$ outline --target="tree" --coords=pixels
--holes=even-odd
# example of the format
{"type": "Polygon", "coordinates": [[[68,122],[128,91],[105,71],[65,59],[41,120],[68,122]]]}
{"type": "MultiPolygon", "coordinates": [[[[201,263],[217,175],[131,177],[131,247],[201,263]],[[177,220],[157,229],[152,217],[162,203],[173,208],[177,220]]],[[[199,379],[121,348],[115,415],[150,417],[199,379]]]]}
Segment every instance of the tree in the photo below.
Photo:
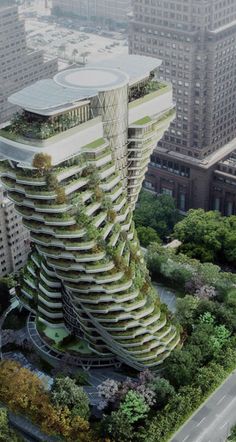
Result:
{"type": "Polygon", "coordinates": [[[43,153],[38,153],[37,155],[36,153],[33,159],[33,167],[39,170],[42,175],[43,175],[45,171],[48,171],[51,167],[51,156],[47,154],[43,153]]]}
{"type": "Polygon", "coordinates": [[[225,235],[224,240],[223,247],[224,245],[224,253],[226,260],[234,265],[235,265],[236,261],[236,216],[232,216],[225,219],[225,223],[227,223],[228,229],[225,235]]]}
{"type": "Polygon", "coordinates": [[[140,242],[143,247],[148,247],[150,243],[154,242],[156,243],[160,243],[160,239],[158,235],[154,229],[152,227],[138,226],[136,230],[137,230],[138,237],[140,242]]]}
{"type": "Polygon", "coordinates": [[[111,404],[116,402],[118,398],[118,394],[120,385],[120,383],[112,379],[106,379],[103,383],[98,386],[98,392],[99,396],[102,400],[99,405],[99,410],[105,408],[110,402],[111,404]]]}
{"type": "Polygon", "coordinates": [[[150,384],[150,388],[154,391],[155,395],[156,404],[158,408],[162,408],[167,404],[169,399],[175,394],[175,390],[173,386],[171,385],[169,381],[164,378],[155,378],[150,384]]]}
{"type": "Polygon", "coordinates": [[[43,383],[37,376],[28,370],[22,367],[17,362],[5,360],[0,363],[0,399],[9,405],[10,408],[14,411],[26,412],[31,413],[35,412],[36,406],[39,402],[48,401],[46,392],[45,391],[43,383]]]}
{"type": "Polygon", "coordinates": [[[146,191],[142,190],[140,194],[137,206],[134,215],[134,220],[137,227],[150,227],[155,230],[158,235],[162,240],[165,236],[170,234],[173,230],[175,223],[179,221],[180,217],[175,205],[175,202],[173,198],[167,195],[163,195],[157,196],[150,193],[146,191]]]}
{"type": "Polygon", "coordinates": [[[113,440],[117,442],[131,442],[135,440],[133,437],[134,435],[134,431],[133,427],[128,418],[126,414],[125,414],[120,410],[119,410],[115,412],[113,411],[110,416],[106,417],[104,421],[103,422],[103,426],[105,435],[110,436],[112,441],[113,440]]]}
{"type": "Polygon", "coordinates": [[[56,378],[53,385],[51,392],[51,396],[53,404],[57,406],[63,406],[63,407],[67,406],[70,411],[71,411],[73,415],[77,415],[86,420],[89,416],[90,412],[89,405],[89,401],[87,396],[82,387],[76,385],[76,381],[68,377],[63,378],[56,378]]]}
{"type": "Polygon", "coordinates": [[[190,295],[187,295],[183,298],[178,298],[176,304],[176,317],[182,326],[187,328],[191,328],[193,324],[193,318],[194,316],[199,303],[199,301],[197,298],[190,295]]]}
{"type": "Polygon", "coordinates": [[[13,276],[12,275],[8,275],[10,276],[0,278],[0,291],[1,295],[0,300],[0,313],[6,309],[9,305],[10,301],[10,296],[9,289],[15,286],[16,284],[16,282],[13,276]]]}
{"type": "Polygon", "coordinates": [[[199,368],[198,372],[194,380],[195,385],[201,388],[203,393],[204,394],[212,392],[225,378],[226,373],[225,372],[224,368],[220,365],[213,362],[206,366],[199,368]]]}
{"type": "Polygon", "coordinates": [[[90,56],[90,52],[86,51],[82,53],[81,52],[81,56],[83,60],[83,61],[84,66],[86,62],[86,58],[88,57],[89,54],[90,56]]]}
{"type": "Polygon", "coordinates": [[[236,217],[232,216],[228,218],[223,216],[218,212],[214,212],[212,211],[206,212],[202,209],[195,210],[191,209],[188,213],[186,217],[175,226],[174,231],[174,235],[182,242],[181,251],[191,257],[196,258],[203,262],[224,261],[232,263],[236,263],[236,217]]]}
{"type": "Polygon", "coordinates": [[[230,432],[230,436],[228,437],[227,441],[236,442],[236,425],[232,428],[231,428],[230,432]]]}
{"type": "Polygon", "coordinates": [[[197,362],[194,356],[189,351],[176,349],[171,354],[167,359],[165,368],[164,373],[165,376],[170,382],[174,387],[178,388],[182,386],[190,384],[195,375],[197,368],[197,362]]]}
{"type": "Polygon", "coordinates": [[[78,49],[74,48],[72,53],[73,59],[74,63],[75,61],[75,59],[78,54],[78,49]]]}
{"type": "Polygon", "coordinates": [[[54,190],[57,189],[59,184],[58,181],[56,174],[50,173],[49,173],[46,178],[47,184],[49,188],[50,189],[54,190]]]}
{"type": "Polygon", "coordinates": [[[12,430],[11,430],[9,426],[7,410],[4,408],[0,408],[0,442],[18,442],[22,441],[23,442],[23,439],[19,436],[12,430]]]}
{"type": "Polygon", "coordinates": [[[63,187],[58,187],[56,190],[56,203],[59,204],[64,204],[66,201],[66,197],[65,188],[63,187]]]}
{"type": "Polygon", "coordinates": [[[60,45],[58,49],[59,55],[60,53],[62,57],[65,58],[66,45],[64,43],[60,45]]]}
{"type": "Polygon", "coordinates": [[[141,394],[138,393],[131,390],[131,391],[128,392],[120,406],[120,411],[127,417],[129,424],[133,424],[146,417],[150,409],[141,394]]]}

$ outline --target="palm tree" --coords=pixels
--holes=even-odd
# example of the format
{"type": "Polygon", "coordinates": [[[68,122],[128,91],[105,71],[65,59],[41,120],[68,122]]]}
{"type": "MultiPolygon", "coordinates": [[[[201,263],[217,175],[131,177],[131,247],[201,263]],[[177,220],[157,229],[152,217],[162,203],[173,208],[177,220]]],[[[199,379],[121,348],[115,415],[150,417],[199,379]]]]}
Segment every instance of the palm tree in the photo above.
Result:
{"type": "Polygon", "coordinates": [[[73,61],[75,62],[76,55],[78,55],[78,49],[74,48],[76,49],[73,49],[72,55],[73,57],[73,61]]]}
{"type": "Polygon", "coordinates": [[[90,52],[83,52],[82,54],[81,52],[81,56],[83,59],[83,63],[85,66],[86,62],[86,58],[89,54],[90,56],[90,52]]]}
{"type": "Polygon", "coordinates": [[[60,45],[58,49],[59,54],[61,54],[63,58],[65,58],[65,54],[66,46],[64,43],[60,45]]]}

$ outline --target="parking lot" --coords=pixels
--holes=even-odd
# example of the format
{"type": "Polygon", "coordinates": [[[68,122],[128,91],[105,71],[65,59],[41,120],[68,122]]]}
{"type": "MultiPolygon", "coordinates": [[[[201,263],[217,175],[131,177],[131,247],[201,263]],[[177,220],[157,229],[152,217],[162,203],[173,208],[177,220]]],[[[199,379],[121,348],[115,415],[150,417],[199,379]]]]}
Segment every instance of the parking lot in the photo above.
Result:
{"type": "Polygon", "coordinates": [[[50,17],[49,10],[38,9],[33,7],[27,9],[21,8],[21,13],[25,21],[27,40],[29,48],[36,49],[43,49],[48,57],[59,57],[59,68],[61,69],[72,63],[95,63],[109,57],[118,56],[122,54],[128,53],[128,47],[127,36],[125,30],[121,30],[121,32],[113,32],[97,26],[92,27],[75,19],[50,17]]]}

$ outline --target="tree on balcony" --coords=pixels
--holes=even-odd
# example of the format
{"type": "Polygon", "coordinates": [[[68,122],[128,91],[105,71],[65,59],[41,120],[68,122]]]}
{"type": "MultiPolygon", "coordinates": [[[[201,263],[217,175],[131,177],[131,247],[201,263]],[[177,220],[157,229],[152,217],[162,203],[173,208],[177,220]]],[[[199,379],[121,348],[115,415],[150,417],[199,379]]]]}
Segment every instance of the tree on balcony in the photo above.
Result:
{"type": "Polygon", "coordinates": [[[48,171],[51,167],[51,156],[47,154],[41,153],[37,154],[35,154],[32,165],[37,169],[39,170],[41,175],[43,175],[45,171],[48,171]]]}

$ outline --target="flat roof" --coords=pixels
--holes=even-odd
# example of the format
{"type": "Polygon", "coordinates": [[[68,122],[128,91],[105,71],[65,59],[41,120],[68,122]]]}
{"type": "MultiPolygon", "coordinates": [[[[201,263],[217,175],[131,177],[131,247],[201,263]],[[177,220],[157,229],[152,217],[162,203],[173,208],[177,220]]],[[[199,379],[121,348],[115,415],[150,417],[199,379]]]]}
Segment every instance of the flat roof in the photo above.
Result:
{"type": "Polygon", "coordinates": [[[151,71],[155,70],[161,65],[161,61],[155,58],[136,55],[124,55],[117,58],[109,59],[93,66],[89,66],[82,68],[69,69],[59,73],[52,79],[41,80],[32,85],[25,88],[9,97],[9,102],[26,110],[44,115],[47,115],[62,107],[69,107],[77,102],[97,96],[99,92],[116,89],[126,84],[132,85],[139,81],[148,77],[151,71]]]}
{"type": "Polygon", "coordinates": [[[54,81],[59,85],[63,87],[69,88],[78,89],[82,92],[84,89],[84,94],[88,94],[93,96],[95,90],[95,93],[116,88],[121,87],[129,83],[129,79],[128,75],[123,72],[116,69],[101,67],[87,67],[89,68],[77,69],[70,69],[60,72],[54,77],[54,81]]]}

